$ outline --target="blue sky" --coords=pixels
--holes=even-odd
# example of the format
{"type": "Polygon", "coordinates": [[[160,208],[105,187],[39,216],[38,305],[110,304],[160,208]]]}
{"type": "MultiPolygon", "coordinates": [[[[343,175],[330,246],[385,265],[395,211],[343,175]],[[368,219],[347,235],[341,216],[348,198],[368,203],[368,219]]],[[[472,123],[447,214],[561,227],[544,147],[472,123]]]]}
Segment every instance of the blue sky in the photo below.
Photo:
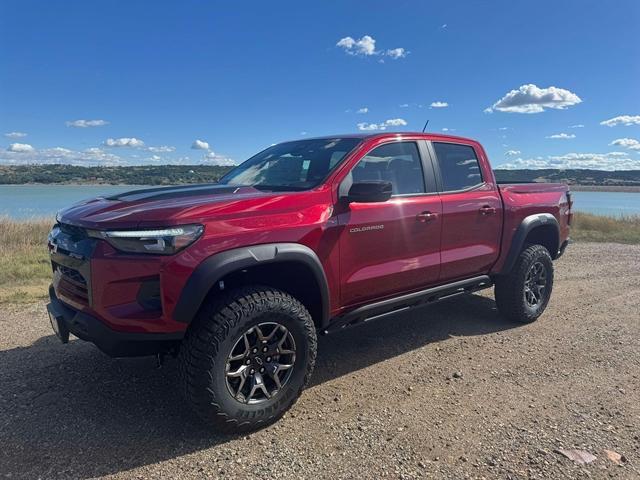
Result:
{"type": "Polygon", "coordinates": [[[71,163],[89,165],[239,162],[274,142],[311,136],[364,131],[420,130],[428,118],[430,130],[480,139],[495,166],[640,169],[640,43],[637,39],[640,10],[639,1],[414,1],[231,2],[197,1],[3,1],[0,7],[0,163],[71,163]]]}

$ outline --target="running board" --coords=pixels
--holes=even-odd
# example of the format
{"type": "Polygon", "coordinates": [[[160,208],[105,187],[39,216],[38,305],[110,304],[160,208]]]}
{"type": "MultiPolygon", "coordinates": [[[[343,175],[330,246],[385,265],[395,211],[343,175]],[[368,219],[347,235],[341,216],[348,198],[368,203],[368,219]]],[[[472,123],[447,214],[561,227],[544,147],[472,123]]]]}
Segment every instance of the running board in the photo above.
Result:
{"type": "Polygon", "coordinates": [[[368,321],[405,310],[462,294],[466,294],[491,287],[492,282],[489,276],[484,275],[447,284],[377,302],[359,307],[343,315],[333,318],[330,324],[322,333],[327,334],[368,321]]]}

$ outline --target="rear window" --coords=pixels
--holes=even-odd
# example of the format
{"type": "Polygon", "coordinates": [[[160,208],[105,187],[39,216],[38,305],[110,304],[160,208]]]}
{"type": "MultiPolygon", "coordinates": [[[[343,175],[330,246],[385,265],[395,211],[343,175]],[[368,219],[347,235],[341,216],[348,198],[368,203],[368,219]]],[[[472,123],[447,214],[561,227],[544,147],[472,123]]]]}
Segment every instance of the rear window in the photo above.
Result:
{"type": "Polygon", "coordinates": [[[443,186],[443,191],[452,191],[468,189],[482,183],[482,176],[478,160],[474,149],[470,146],[457,144],[433,142],[433,146],[436,154],[440,170],[443,186]]]}

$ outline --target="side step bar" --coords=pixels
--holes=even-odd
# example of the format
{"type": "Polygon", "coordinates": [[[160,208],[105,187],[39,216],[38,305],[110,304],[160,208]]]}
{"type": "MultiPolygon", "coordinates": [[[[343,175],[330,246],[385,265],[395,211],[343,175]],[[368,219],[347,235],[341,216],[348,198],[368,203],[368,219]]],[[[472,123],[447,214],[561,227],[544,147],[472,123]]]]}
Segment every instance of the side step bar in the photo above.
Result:
{"type": "Polygon", "coordinates": [[[492,282],[489,276],[485,275],[459,281],[439,286],[362,306],[355,309],[333,319],[329,325],[322,333],[329,334],[357,324],[365,322],[404,310],[454,296],[465,294],[491,287],[492,282]]]}

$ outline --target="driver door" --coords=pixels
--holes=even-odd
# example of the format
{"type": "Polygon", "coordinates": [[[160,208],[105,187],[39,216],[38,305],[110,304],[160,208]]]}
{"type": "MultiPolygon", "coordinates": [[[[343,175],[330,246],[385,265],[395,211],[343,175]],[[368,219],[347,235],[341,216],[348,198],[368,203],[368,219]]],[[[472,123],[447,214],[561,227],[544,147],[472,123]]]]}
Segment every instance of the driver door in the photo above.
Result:
{"type": "Polygon", "coordinates": [[[348,190],[353,182],[379,180],[391,182],[393,190],[392,198],[385,202],[363,203],[349,203],[338,215],[338,222],[341,227],[340,240],[340,269],[342,278],[341,305],[350,306],[427,287],[437,282],[440,269],[440,241],[442,222],[442,207],[440,198],[436,191],[432,168],[428,158],[424,162],[421,151],[428,155],[426,148],[422,148],[417,142],[396,141],[375,148],[363,157],[341,184],[341,191],[348,190]]]}

